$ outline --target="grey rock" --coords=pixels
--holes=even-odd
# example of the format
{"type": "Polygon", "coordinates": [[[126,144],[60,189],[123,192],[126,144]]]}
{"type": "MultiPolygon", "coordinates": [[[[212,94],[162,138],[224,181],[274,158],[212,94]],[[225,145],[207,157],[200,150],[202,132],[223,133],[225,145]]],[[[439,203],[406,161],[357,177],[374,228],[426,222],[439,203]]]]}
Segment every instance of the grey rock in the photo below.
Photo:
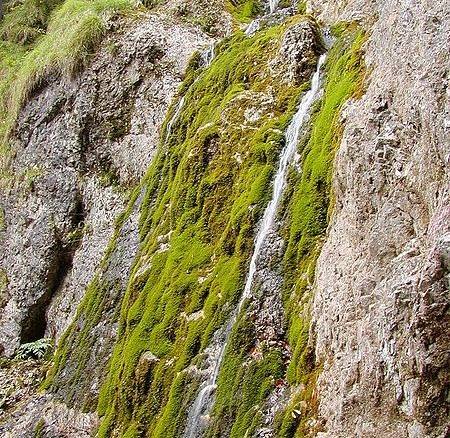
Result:
{"type": "Polygon", "coordinates": [[[448,238],[450,219],[449,131],[445,123],[449,107],[449,96],[447,76],[449,66],[448,53],[450,22],[446,2],[343,1],[339,2],[313,0],[308,3],[326,21],[360,19],[371,31],[365,47],[370,78],[366,94],[359,100],[350,101],[344,112],[345,132],[336,160],[334,183],[336,209],[318,265],[311,338],[316,338],[317,363],[323,365],[323,371],[318,381],[319,419],[325,429],[319,437],[445,437],[448,427],[446,390],[449,380],[449,301],[448,238]]]}

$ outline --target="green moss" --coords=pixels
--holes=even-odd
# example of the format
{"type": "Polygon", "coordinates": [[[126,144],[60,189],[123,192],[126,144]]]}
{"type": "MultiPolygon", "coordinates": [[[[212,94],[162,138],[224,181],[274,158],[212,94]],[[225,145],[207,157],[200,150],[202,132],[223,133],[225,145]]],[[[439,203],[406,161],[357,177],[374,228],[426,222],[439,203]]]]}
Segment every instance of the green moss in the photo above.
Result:
{"type": "Polygon", "coordinates": [[[330,51],[326,65],[326,81],[324,95],[314,114],[309,138],[300,151],[302,158],[302,173],[292,173],[290,183],[294,188],[289,205],[289,227],[287,236],[288,244],[284,259],[288,280],[286,285],[289,289],[288,302],[288,315],[294,317],[290,326],[290,340],[293,345],[298,344],[294,351],[294,359],[291,364],[289,376],[292,382],[297,382],[296,371],[301,372],[298,362],[306,340],[308,325],[303,319],[296,319],[296,315],[302,314],[296,304],[302,303],[302,296],[312,284],[314,277],[314,266],[320,247],[321,238],[324,234],[328,223],[331,198],[331,183],[334,155],[340,143],[342,129],[339,119],[341,107],[349,98],[359,93],[364,67],[361,56],[361,46],[364,40],[364,32],[357,30],[351,30],[338,40],[330,51]]]}
{"type": "Polygon", "coordinates": [[[280,351],[276,349],[263,344],[255,346],[256,332],[252,322],[247,319],[244,311],[241,319],[235,324],[226,349],[224,362],[218,378],[217,399],[211,417],[210,427],[206,433],[206,437],[217,437],[226,436],[237,438],[253,435],[257,427],[261,425],[262,413],[265,400],[275,387],[277,381],[283,377],[285,369],[283,358],[280,351]]]}
{"type": "Polygon", "coordinates": [[[7,287],[9,282],[7,272],[2,268],[0,268],[0,308],[3,308],[6,304],[8,300],[7,291],[7,287]]]}
{"type": "Polygon", "coordinates": [[[45,421],[41,418],[37,423],[34,429],[34,438],[43,438],[45,435],[44,429],[45,425],[45,421]]]}
{"type": "Polygon", "coordinates": [[[261,0],[227,0],[227,5],[229,10],[236,19],[240,22],[246,23],[250,22],[253,18],[257,17],[263,10],[263,5],[261,0]]]}
{"type": "Polygon", "coordinates": [[[4,210],[0,205],[0,232],[5,231],[6,229],[5,214],[4,210]]]}
{"type": "MultiPolygon", "coordinates": [[[[130,210],[118,221],[115,237],[98,273],[88,289],[74,322],[60,343],[46,386],[54,391],[68,390],[65,400],[72,401],[87,368],[93,341],[89,335],[107,309],[112,307],[119,322],[116,341],[98,401],[97,410],[102,419],[98,437],[114,436],[168,438],[179,436],[184,429],[187,411],[197,392],[200,378],[196,370],[205,366],[204,349],[210,345],[214,333],[229,319],[241,295],[252,250],[255,228],[267,203],[272,179],[284,141],[284,133],[305,87],[284,84],[269,65],[276,53],[286,25],[260,31],[250,39],[239,33],[223,41],[217,48],[217,56],[209,69],[200,70],[197,55],[190,65],[182,92],[185,96],[184,107],[144,178],[141,188],[139,231],[141,244],[126,290],[117,294],[123,301],[112,304],[108,301],[116,285],[104,275],[120,229],[130,210]],[[257,121],[245,119],[246,110],[258,107],[261,100],[268,102],[257,121]],[[150,352],[158,358],[151,367],[141,368],[143,354],[150,352]]],[[[312,118],[311,130],[299,147],[303,160],[302,173],[291,170],[285,204],[287,221],[284,231],[287,248],[283,263],[285,282],[284,300],[286,307],[289,342],[294,352],[288,371],[279,349],[255,344],[255,326],[249,318],[242,316],[234,326],[219,376],[216,402],[207,435],[211,437],[227,436],[239,438],[251,435],[260,424],[265,401],[280,379],[287,377],[293,386],[303,383],[307,389],[297,395],[277,423],[277,431],[282,437],[302,436],[305,422],[300,424],[291,414],[301,401],[310,401],[307,415],[314,415],[314,383],[317,372],[311,352],[306,348],[309,325],[308,291],[313,281],[315,264],[327,224],[331,202],[330,185],[333,156],[340,140],[339,112],[345,100],[358,92],[363,69],[360,55],[363,33],[348,27],[340,36],[328,59],[325,93],[312,118]]],[[[84,409],[95,409],[96,399],[89,395],[83,398],[84,409]]],[[[173,106],[165,125],[174,113],[173,106]]]]}
{"type": "MultiPolygon", "coordinates": [[[[239,300],[253,244],[254,230],[268,199],[272,177],[284,139],[282,134],[296,106],[301,88],[282,84],[267,67],[278,47],[285,27],[277,27],[260,33],[251,39],[239,34],[221,44],[213,64],[206,72],[193,69],[192,75],[199,77],[195,83],[188,77],[191,85],[186,94],[184,108],[165,145],[160,151],[145,178],[146,193],[141,206],[140,229],[143,251],[134,269],[122,306],[118,340],[110,364],[109,376],[101,391],[98,410],[104,417],[98,436],[144,430],[148,436],[169,438],[180,434],[184,427],[186,411],[195,396],[199,379],[188,367],[194,364],[201,366],[203,358],[202,352],[210,343],[214,332],[224,324],[239,300]],[[149,350],[159,358],[144,387],[138,387],[135,371],[142,353],[149,350]],[[254,97],[267,97],[269,92],[273,101],[256,122],[245,121],[244,110],[254,105],[254,97]]],[[[279,356],[269,351],[262,361],[252,365],[251,369],[259,381],[256,390],[249,373],[242,377],[243,408],[236,413],[236,424],[232,436],[238,436],[252,418],[244,411],[266,396],[281,368],[279,356]]],[[[236,362],[241,363],[243,357],[239,351],[236,362]]],[[[242,332],[237,330],[236,337],[240,339],[242,332]]]]}

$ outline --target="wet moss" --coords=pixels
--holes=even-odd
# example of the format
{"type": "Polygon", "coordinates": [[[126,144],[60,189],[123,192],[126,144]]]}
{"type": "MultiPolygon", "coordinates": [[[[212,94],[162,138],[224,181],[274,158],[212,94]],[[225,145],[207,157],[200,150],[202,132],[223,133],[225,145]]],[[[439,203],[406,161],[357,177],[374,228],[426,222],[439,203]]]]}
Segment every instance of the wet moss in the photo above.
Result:
{"type": "MultiPolygon", "coordinates": [[[[254,230],[268,199],[272,177],[284,139],[282,134],[296,106],[302,87],[284,84],[270,71],[269,63],[278,49],[285,26],[279,26],[259,33],[251,39],[239,33],[218,46],[217,56],[209,69],[198,71],[194,65],[181,114],[145,178],[146,193],[141,206],[140,229],[142,244],[141,255],[133,271],[122,306],[118,338],[110,364],[109,374],[101,392],[98,409],[104,417],[98,436],[107,436],[112,433],[125,433],[131,436],[142,436],[142,429],[149,436],[167,438],[180,435],[184,427],[186,411],[196,394],[199,378],[192,365],[202,367],[204,349],[210,344],[214,333],[225,323],[239,300],[253,244],[254,230]],[[148,379],[145,390],[136,386],[135,370],[143,351],[151,351],[159,360],[148,379]],[[251,109],[260,97],[270,102],[255,121],[245,118],[245,111],[251,109]]],[[[256,392],[249,374],[243,375],[244,408],[237,413],[233,436],[238,436],[252,418],[243,411],[266,395],[280,369],[279,358],[271,357],[272,352],[260,363],[251,366],[258,381],[256,392]]],[[[243,358],[239,352],[238,362],[243,358]]]]}
{"type": "Polygon", "coordinates": [[[246,23],[249,22],[263,12],[264,5],[262,0],[228,0],[227,3],[228,9],[236,19],[240,22],[246,23]]]}

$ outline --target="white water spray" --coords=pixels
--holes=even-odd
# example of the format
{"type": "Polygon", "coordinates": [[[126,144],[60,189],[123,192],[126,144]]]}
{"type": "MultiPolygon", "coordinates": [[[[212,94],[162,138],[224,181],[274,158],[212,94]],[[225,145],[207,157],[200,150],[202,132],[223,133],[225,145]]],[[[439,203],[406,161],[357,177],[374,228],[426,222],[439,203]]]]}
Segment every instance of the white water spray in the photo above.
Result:
{"type": "Polygon", "coordinates": [[[274,13],[278,7],[279,1],[280,0],[269,0],[269,7],[270,13],[274,13]]]}
{"type": "Polygon", "coordinates": [[[303,97],[298,109],[286,131],[286,145],[282,152],[276,175],[273,184],[272,198],[264,213],[258,233],[255,240],[254,251],[250,263],[249,271],[244,290],[236,310],[232,315],[222,333],[220,345],[210,351],[209,358],[212,363],[212,371],[207,380],[202,383],[198,394],[188,413],[188,420],[184,436],[186,438],[200,438],[207,423],[209,413],[214,401],[214,392],[216,388],[218,375],[232,328],[235,323],[244,303],[250,296],[258,261],[263,244],[275,225],[277,211],[284,191],[289,164],[293,161],[297,147],[301,130],[309,116],[311,107],[321,94],[320,79],[321,70],[327,55],[322,55],[319,59],[316,71],[313,76],[310,89],[303,97]]]}

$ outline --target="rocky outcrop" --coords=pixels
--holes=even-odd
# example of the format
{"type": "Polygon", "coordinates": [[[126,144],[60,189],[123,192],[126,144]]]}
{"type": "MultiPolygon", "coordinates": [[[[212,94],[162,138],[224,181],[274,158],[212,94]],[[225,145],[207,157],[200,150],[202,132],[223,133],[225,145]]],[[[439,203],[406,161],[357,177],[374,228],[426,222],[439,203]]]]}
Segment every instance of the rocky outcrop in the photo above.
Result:
{"type": "Polygon", "coordinates": [[[311,5],[328,21],[358,17],[369,23],[376,17],[366,47],[366,61],[371,72],[365,95],[361,99],[350,102],[342,116],[346,126],[342,143],[336,159],[334,184],[336,208],[327,239],[319,260],[314,309],[313,333],[316,338],[316,361],[324,367],[318,382],[319,414],[325,428],[319,437],[445,437],[447,432],[447,413],[446,388],[449,383],[449,340],[448,336],[450,223],[450,198],[448,53],[450,22],[444,2],[374,2],[364,1],[342,2],[310,1],[311,5]]]}
{"type": "Polygon", "coordinates": [[[11,139],[15,155],[11,170],[13,174],[9,186],[3,188],[2,209],[5,214],[5,223],[2,231],[0,265],[5,284],[0,315],[0,340],[5,354],[12,355],[20,342],[29,342],[45,336],[59,337],[70,322],[87,286],[91,280],[112,235],[114,221],[124,206],[128,196],[127,190],[135,185],[147,168],[158,145],[162,122],[193,52],[209,45],[209,38],[191,26],[177,24],[169,19],[150,15],[131,24],[118,20],[110,22],[111,36],[104,41],[89,68],[73,79],[49,78],[48,83],[30,100],[22,111],[11,139]]]}

